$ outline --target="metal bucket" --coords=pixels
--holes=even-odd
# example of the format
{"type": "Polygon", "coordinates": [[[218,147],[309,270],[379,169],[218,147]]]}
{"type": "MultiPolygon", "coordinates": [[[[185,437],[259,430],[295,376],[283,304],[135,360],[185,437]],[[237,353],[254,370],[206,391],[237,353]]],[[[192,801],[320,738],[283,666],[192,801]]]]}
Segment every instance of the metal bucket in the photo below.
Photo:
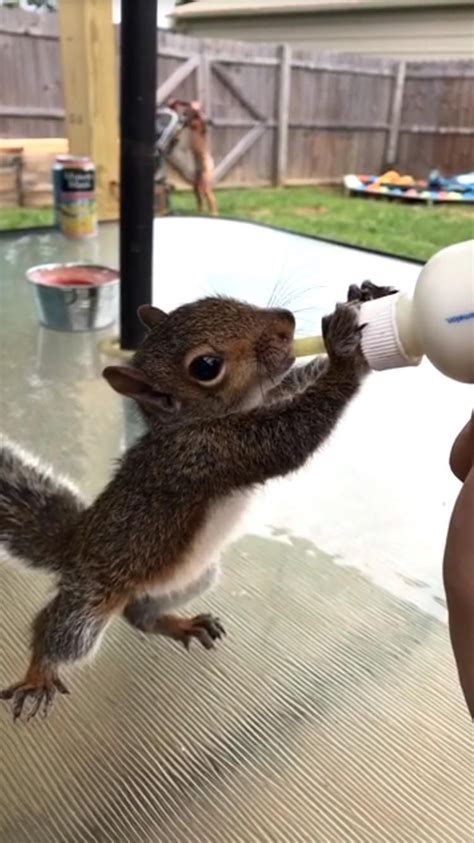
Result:
{"type": "Polygon", "coordinates": [[[103,266],[80,263],[67,263],[63,264],[44,264],[30,268],[26,274],[27,280],[34,285],[35,302],[40,323],[50,329],[68,332],[98,330],[110,325],[118,318],[119,296],[119,277],[117,271],[103,266]]]}

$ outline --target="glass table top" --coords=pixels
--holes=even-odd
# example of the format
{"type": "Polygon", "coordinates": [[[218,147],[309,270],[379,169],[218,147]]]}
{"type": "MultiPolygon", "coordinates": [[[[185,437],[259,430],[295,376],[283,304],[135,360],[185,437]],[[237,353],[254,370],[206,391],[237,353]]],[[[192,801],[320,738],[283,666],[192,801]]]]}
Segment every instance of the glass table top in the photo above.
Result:
{"type": "MultiPolygon", "coordinates": [[[[256,494],[233,543],[223,551],[223,576],[216,590],[191,604],[189,611],[211,610],[224,620],[228,636],[212,654],[194,649],[188,654],[169,642],[142,637],[118,620],[109,630],[96,661],[67,675],[71,696],[61,700],[50,719],[12,727],[6,707],[0,710],[0,840],[4,843],[98,843],[415,843],[468,843],[473,823],[471,730],[458,687],[448,640],[441,571],[444,536],[458,487],[447,466],[450,444],[469,416],[472,402],[468,388],[445,379],[425,362],[417,369],[374,374],[356,399],[330,442],[301,472],[256,494]]],[[[32,265],[48,261],[85,260],[118,266],[118,227],[107,224],[96,241],[72,244],[53,231],[4,234],[0,238],[2,431],[75,480],[89,497],[97,493],[109,478],[114,460],[134,434],[127,409],[99,376],[108,361],[98,349],[99,340],[117,330],[84,334],[58,334],[39,327],[25,270],[32,265]]],[[[348,285],[367,279],[411,290],[420,269],[415,264],[244,223],[188,218],[155,220],[154,303],[166,308],[204,294],[223,293],[265,305],[269,300],[295,310],[299,333],[318,333],[321,316],[343,298],[348,285]]],[[[29,623],[52,587],[47,577],[22,573],[0,561],[0,687],[18,678],[26,664],[29,623]]]]}

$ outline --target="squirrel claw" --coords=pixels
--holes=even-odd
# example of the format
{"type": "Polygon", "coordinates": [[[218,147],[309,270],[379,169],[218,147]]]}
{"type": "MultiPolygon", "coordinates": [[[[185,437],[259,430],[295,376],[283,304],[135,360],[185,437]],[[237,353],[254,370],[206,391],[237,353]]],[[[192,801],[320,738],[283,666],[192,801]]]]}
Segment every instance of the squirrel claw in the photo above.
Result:
{"type": "Polygon", "coordinates": [[[0,692],[0,700],[4,700],[11,703],[11,707],[14,723],[21,719],[27,722],[34,718],[38,713],[42,706],[42,712],[43,718],[46,718],[50,712],[57,692],[61,694],[69,694],[69,691],[59,678],[57,677],[49,680],[44,680],[40,685],[35,685],[25,682],[18,683],[0,692]]]}
{"type": "Polygon", "coordinates": [[[219,619],[209,614],[203,614],[190,619],[189,623],[183,631],[181,640],[186,649],[189,650],[192,638],[196,638],[202,645],[205,649],[210,650],[214,647],[215,641],[221,639],[226,633],[219,619]]]}
{"type": "Polygon", "coordinates": [[[378,286],[369,281],[364,281],[360,287],[355,284],[351,284],[348,290],[347,297],[347,302],[352,303],[361,303],[395,294],[398,292],[394,287],[388,286],[378,286]]]}

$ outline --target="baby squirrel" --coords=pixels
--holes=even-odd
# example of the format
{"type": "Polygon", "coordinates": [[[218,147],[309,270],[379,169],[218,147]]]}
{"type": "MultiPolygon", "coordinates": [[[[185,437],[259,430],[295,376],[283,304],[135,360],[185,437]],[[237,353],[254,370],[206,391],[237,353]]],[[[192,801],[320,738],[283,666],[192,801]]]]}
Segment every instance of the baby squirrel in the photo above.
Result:
{"type": "Polygon", "coordinates": [[[113,478],[89,507],[71,486],[36,463],[12,443],[6,442],[0,447],[0,539],[7,552],[27,566],[53,572],[57,581],[56,594],[34,619],[30,663],[23,680],[0,693],[0,698],[11,702],[14,719],[48,713],[56,695],[69,693],[58,672],[62,666],[86,657],[96,649],[109,622],[118,614],[142,632],[165,635],[188,646],[193,637],[208,649],[225,633],[219,620],[207,614],[188,619],[169,613],[209,586],[216,575],[218,549],[243,508],[251,488],[299,469],[328,437],[369,370],[360,349],[357,302],[393,291],[367,284],[349,289],[350,304],[339,305],[334,314],[322,320],[328,356],[293,370],[292,345],[295,321],[291,311],[262,309],[227,298],[208,298],[180,307],[168,314],[146,304],[138,313],[148,332],[129,366],[108,366],[102,374],[117,393],[135,400],[147,422],[147,433],[125,453],[113,478]]]}

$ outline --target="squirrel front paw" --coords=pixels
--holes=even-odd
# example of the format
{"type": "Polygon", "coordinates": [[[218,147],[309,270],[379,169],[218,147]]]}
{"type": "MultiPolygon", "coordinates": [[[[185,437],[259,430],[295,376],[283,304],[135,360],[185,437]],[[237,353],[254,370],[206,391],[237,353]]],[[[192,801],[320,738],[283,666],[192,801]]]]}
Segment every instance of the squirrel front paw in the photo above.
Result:
{"type": "Polygon", "coordinates": [[[363,282],[361,286],[354,284],[350,285],[347,295],[347,301],[350,302],[361,303],[396,294],[398,291],[394,287],[388,286],[378,286],[367,280],[363,282]]]}
{"type": "Polygon", "coordinates": [[[361,349],[361,332],[363,328],[358,321],[359,308],[353,304],[338,304],[334,313],[323,318],[322,323],[323,336],[330,360],[333,362],[357,360],[361,363],[365,362],[361,349]]]}

